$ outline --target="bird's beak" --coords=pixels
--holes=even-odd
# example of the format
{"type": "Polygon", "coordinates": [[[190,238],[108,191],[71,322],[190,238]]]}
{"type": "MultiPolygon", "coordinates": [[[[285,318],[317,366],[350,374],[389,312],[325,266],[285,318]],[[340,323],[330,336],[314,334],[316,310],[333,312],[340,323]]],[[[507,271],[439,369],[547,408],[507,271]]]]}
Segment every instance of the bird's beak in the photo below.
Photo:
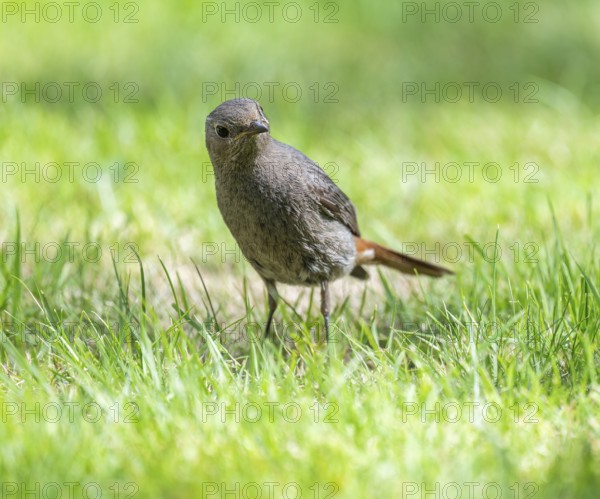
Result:
{"type": "Polygon", "coordinates": [[[243,135],[254,135],[269,132],[268,124],[260,121],[252,121],[247,128],[243,133],[243,135]]]}

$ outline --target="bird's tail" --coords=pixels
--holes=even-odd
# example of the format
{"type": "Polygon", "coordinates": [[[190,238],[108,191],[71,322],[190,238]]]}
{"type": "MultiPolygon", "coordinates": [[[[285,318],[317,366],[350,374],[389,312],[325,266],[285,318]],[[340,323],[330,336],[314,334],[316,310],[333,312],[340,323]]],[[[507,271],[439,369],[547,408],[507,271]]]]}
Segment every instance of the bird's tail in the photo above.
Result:
{"type": "Polygon", "coordinates": [[[440,277],[444,275],[453,274],[449,269],[427,262],[409,256],[384,247],[378,244],[355,237],[355,243],[357,251],[357,266],[373,264],[380,264],[394,269],[403,273],[412,274],[416,273],[433,277],[440,277]]]}

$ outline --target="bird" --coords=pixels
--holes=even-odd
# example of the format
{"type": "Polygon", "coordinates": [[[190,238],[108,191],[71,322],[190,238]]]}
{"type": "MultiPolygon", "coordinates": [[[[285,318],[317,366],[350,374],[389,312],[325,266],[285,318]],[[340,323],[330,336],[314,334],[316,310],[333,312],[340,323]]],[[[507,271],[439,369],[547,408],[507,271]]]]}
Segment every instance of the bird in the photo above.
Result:
{"type": "Polygon", "coordinates": [[[207,115],[205,126],[205,143],[214,171],[217,205],[227,226],[245,258],[264,281],[267,290],[269,310],[264,332],[265,337],[269,337],[274,314],[280,301],[276,283],[320,287],[321,310],[326,340],[330,341],[330,307],[329,282],[348,275],[363,280],[369,278],[364,266],[379,264],[407,274],[416,274],[437,277],[453,274],[451,270],[407,255],[362,238],[353,203],[319,165],[297,149],[272,137],[270,123],[258,101],[247,98],[237,98],[223,102],[207,115]]]}

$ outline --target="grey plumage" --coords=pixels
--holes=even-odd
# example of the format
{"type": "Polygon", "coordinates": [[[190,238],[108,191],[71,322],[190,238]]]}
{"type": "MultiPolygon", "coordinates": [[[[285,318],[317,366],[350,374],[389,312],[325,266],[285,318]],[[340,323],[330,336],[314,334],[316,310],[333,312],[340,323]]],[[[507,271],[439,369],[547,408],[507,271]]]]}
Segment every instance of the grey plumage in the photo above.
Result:
{"type": "Polygon", "coordinates": [[[266,329],[268,333],[277,301],[276,282],[297,285],[317,285],[321,286],[322,310],[328,331],[328,282],[348,274],[365,279],[368,273],[359,265],[371,263],[382,263],[404,271],[419,271],[435,276],[450,272],[445,269],[410,258],[361,239],[354,206],[348,198],[318,165],[298,150],[271,137],[268,122],[260,105],[251,99],[236,99],[222,103],[206,119],[206,144],[214,169],[216,185],[217,202],[224,220],[246,258],[266,283],[269,296],[270,311],[266,329]]]}
{"type": "MultiPolygon", "coordinates": [[[[231,106],[217,108],[207,119],[207,146],[215,171],[217,201],[224,220],[248,261],[263,278],[294,285],[316,285],[323,281],[329,281],[347,274],[354,268],[356,252],[352,234],[358,232],[354,208],[348,199],[319,166],[299,151],[272,138],[267,132],[241,138],[229,137],[235,154],[221,154],[214,143],[224,142],[210,125],[235,122],[229,117],[231,106]],[[342,218],[334,215],[339,206],[344,211],[342,218]]],[[[257,103],[246,98],[234,101],[236,110],[243,108],[247,126],[254,121],[267,122],[257,103]]],[[[243,125],[235,130],[244,131],[243,125]]]]}

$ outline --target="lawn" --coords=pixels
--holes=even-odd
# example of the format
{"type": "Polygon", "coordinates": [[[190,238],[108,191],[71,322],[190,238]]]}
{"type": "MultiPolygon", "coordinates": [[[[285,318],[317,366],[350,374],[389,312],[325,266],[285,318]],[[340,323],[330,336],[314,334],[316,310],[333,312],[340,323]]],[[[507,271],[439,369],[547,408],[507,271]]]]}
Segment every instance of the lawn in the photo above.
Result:
{"type": "Polygon", "coordinates": [[[600,90],[598,6],[589,0],[567,8],[559,1],[465,4],[442,2],[373,3],[362,0],[351,5],[335,2],[234,3],[183,1],[174,6],[158,3],[2,3],[0,138],[0,497],[331,498],[593,498],[600,486],[600,295],[598,165],[600,90]],[[347,278],[332,284],[332,341],[324,342],[317,291],[281,285],[283,301],[276,314],[277,341],[262,340],[268,305],[261,280],[239,252],[217,210],[212,169],[204,144],[204,117],[223,100],[238,96],[258,97],[270,121],[273,136],[295,146],[319,163],[354,202],[363,236],[454,270],[456,275],[435,281],[372,268],[367,283],[347,278]]]}

